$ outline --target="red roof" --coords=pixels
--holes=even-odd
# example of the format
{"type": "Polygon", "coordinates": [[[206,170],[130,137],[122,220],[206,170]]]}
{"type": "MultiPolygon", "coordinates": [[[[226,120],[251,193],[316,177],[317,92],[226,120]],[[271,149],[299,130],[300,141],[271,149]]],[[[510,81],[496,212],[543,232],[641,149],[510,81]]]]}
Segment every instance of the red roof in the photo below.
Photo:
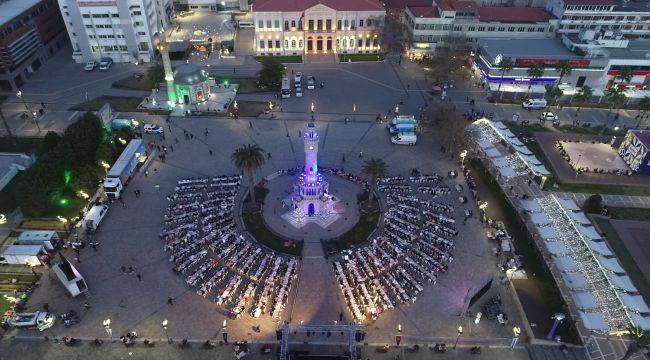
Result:
{"type": "Polygon", "coordinates": [[[431,6],[409,6],[408,8],[412,14],[416,17],[421,18],[438,18],[439,16],[438,9],[431,6]]]}
{"type": "Polygon", "coordinates": [[[431,6],[432,0],[388,0],[385,1],[387,8],[392,9],[404,9],[407,7],[422,7],[431,6]]]}
{"type": "Polygon", "coordinates": [[[563,0],[566,5],[617,5],[617,2],[613,0],[563,0]]]}
{"type": "Polygon", "coordinates": [[[454,9],[454,7],[452,5],[451,0],[435,0],[436,4],[441,10],[446,11],[453,11],[454,9]]]}
{"type": "Polygon", "coordinates": [[[282,11],[286,12],[295,11],[303,11],[320,4],[339,11],[383,11],[384,9],[383,5],[377,0],[255,0],[252,6],[253,11],[260,12],[278,12],[282,11]]]}
{"type": "Polygon", "coordinates": [[[478,10],[478,17],[481,22],[493,22],[516,23],[524,23],[545,22],[552,18],[552,15],[543,8],[539,7],[526,8],[522,7],[480,7],[478,10]]]}

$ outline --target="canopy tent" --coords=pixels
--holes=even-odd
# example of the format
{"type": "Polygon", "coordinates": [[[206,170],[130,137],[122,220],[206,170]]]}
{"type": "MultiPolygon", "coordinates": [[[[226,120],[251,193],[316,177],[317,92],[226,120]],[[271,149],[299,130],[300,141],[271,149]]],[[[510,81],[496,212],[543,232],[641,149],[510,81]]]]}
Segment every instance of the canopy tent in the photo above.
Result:
{"type": "Polygon", "coordinates": [[[641,296],[637,295],[631,295],[618,291],[618,295],[624,305],[629,309],[638,313],[650,313],[650,309],[645,302],[641,296]]]}
{"type": "Polygon", "coordinates": [[[495,148],[493,146],[492,148],[486,149],[485,152],[486,156],[487,156],[490,158],[494,158],[502,156],[501,152],[495,148]]]}
{"type": "Polygon", "coordinates": [[[520,203],[521,207],[530,212],[538,212],[542,210],[541,206],[537,200],[520,200],[520,203]]]}
{"type": "Polygon", "coordinates": [[[537,225],[541,225],[550,224],[551,222],[550,218],[549,217],[546,213],[542,212],[538,213],[532,213],[530,216],[531,221],[535,224],[537,225]]]}
{"type": "Polygon", "coordinates": [[[601,266],[606,269],[615,273],[624,274],[625,272],[616,258],[609,258],[599,255],[598,254],[597,259],[601,266]]]}
{"type": "Polygon", "coordinates": [[[591,239],[601,239],[601,237],[593,226],[577,226],[578,229],[581,234],[585,237],[591,239]]]}
{"type": "Polygon", "coordinates": [[[506,139],[507,138],[516,138],[516,134],[515,136],[509,129],[503,129],[495,128],[496,131],[500,134],[502,138],[506,139]]]}
{"type": "Polygon", "coordinates": [[[648,319],[648,318],[633,312],[627,311],[626,313],[630,318],[634,326],[645,330],[650,330],[650,319],[648,319]]]}
{"type": "Polygon", "coordinates": [[[587,225],[591,224],[591,222],[586,216],[583,212],[569,211],[568,213],[571,218],[578,223],[583,225],[587,225]]]}
{"type": "Polygon", "coordinates": [[[571,252],[566,246],[563,242],[544,242],[544,244],[549,252],[553,255],[560,256],[567,255],[571,253],[571,252]]]}
{"type": "Polygon", "coordinates": [[[490,159],[490,160],[494,166],[498,168],[505,167],[509,167],[510,165],[506,157],[504,156],[500,157],[498,157],[490,159]]]}
{"type": "Polygon", "coordinates": [[[514,169],[513,169],[510,167],[499,167],[498,170],[502,177],[511,178],[517,176],[517,174],[514,169]]]}
{"type": "Polygon", "coordinates": [[[519,156],[523,159],[530,164],[535,165],[542,165],[542,163],[538,160],[536,156],[532,155],[528,155],[520,154],[519,156]]]}
{"type": "Polygon", "coordinates": [[[585,241],[587,245],[592,251],[604,256],[613,256],[613,253],[609,249],[604,241],[600,241],[589,240],[585,241]]]}
{"type": "Polygon", "coordinates": [[[492,148],[494,148],[494,146],[492,142],[486,139],[481,139],[477,141],[478,146],[485,150],[492,148]]]}
{"type": "Polygon", "coordinates": [[[570,257],[569,256],[557,257],[553,256],[553,262],[560,271],[565,272],[576,272],[579,270],[575,261],[570,257]]]}
{"type": "Polygon", "coordinates": [[[609,278],[613,285],[627,292],[638,292],[638,290],[634,285],[631,280],[628,276],[621,276],[614,274],[610,273],[606,275],[609,278]]]}
{"type": "Polygon", "coordinates": [[[560,234],[557,231],[555,227],[549,226],[544,227],[536,226],[535,227],[540,237],[545,240],[556,240],[560,238],[560,234]]]}
{"type": "Polygon", "coordinates": [[[606,322],[602,313],[598,312],[586,313],[588,312],[578,311],[578,314],[584,326],[589,330],[593,331],[608,332],[610,329],[606,322]]]}
{"type": "Polygon", "coordinates": [[[516,146],[516,151],[524,155],[533,155],[533,153],[526,147],[522,146],[518,146],[517,148],[516,146]]]}
{"type": "Polygon", "coordinates": [[[546,168],[545,166],[541,165],[533,165],[529,168],[536,174],[534,175],[543,176],[550,176],[551,174],[546,168]]]}
{"type": "Polygon", "coordinates": [[[553,195],[559,204],[566,209],[570,211],[581,211],[580,207],[576,204],[574,200],[570,199],[566,199],[557,197],[558,196],[553,195]]]}
{"type": "Polygon", "coordinates": [[[498,121],[491,121],[492,124],[495,129],[501,129],[505,130],[509,128],[502,122],[498,121]]]}
{"type": "Polygon", "coordinates": [[[577,307],[582,310],[587,310],[594,309],[598,306],[596,300],[592,294],[587,292],[577,292],[571,291],[570,293],[573,300],[576,306],[577,307]]]}
{"type": "Polygon", "coordinates": [[[571,289],[583,289],[587,288],[588,284],[586,279],[585,278],[585,277],[580,274],[576,273],[562,273],[561,275],[564,280],[566,285],[571,289]]]}
{"type": "Polygon", "coordinates": [[[507,141],[512,145],[516,147],[525,147],[524,145],[519,139],[515,138],[508,138],[507,141]]]}

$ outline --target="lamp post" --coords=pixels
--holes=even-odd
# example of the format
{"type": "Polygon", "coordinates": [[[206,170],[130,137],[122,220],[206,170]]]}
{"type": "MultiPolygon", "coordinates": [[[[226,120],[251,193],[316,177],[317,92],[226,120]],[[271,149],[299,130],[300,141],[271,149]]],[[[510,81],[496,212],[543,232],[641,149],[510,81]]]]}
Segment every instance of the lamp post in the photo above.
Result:
{"type": "Polygon", "coordinates": [[[397,117],[399,110],[399,105],[396,105],[395,108],[395,116],[397,117]]]}
{"type": "Polygon", "coordinates": [[[463,332],[463,330],[462,326],[459,326],[457,330],[457,336],[453,349],[456,349],[459,339],[463,332]]]}
{"type": "Polygon", "coordinates": [[[566,317],[566,315],[562,313],[557,313],[553,315],[554,322],[549,332],[546,336],[546,339],[552,339],[559,325],[566,317]]]}
{"type": "Polygon", "coordinates": [[[356,121],[356,104],[353,104],[353,121],[356,121]]]}
{"type": "Polygon", "coordinates": [[[40,126],[36,118],[37,114],[36,112],[30,112],[30,111],[24,98],[22,91],[18,91],[16,94],[18,98],[20,98],[25,108],[26,112],[30,113],[33,117],[33,119],[36,125],[39,132],[41,132],[40,126]]]}
{"type": "Polygon", "coordinates": [[[65,217],[59,216],[57,216],[57,219],[63,224],[64,230],[66,234],[66,237],[70,235],[70,232],[67,226],[68,221],[65,217]]]}
{"type": "Polygon", "coordinates": [[[314,118],[314,104],[312,101],[311,106],[311,119],[313,122],[314,118]]]}
{"type": "Polygon", "coordinates": [[[20,98],[24,106],[26,111],[29,111],[29,109],[23,96],[22,91],[18,91],[16,94],[18,98],[20,98]]]}
{"type": "Polygon", "coordinates": [[[113,342],[112,328],[111,330],[110,325],[111,321],[110,318],[107,318],[103,320],[103,326],[106,332],[109,337],[111,342],[113,342]]]}
{"type": "Polygon", "coordinates": [[[397,334],[395,336],[396,346],[400,346],[402,338],[402,331],[401,324],[398,324],[397,330],[397,334]]]}
{"type": "Polygon", "coordinates": [[[518,340],[521,330],[518,326],[514,326],[513,328],[513,332],[514,336],[511,343],[511,349],[515,349],[514,348],[518,340]]]}
{"type": "Polygon", "coordinates": [[[224,319],[222,325],[222,337],[226,345],[227,343],[228,345],[228,340],[227,323],[227,319],[224,319]]]}
{"type": "Polygon", "coordinates": [[[165,318],[162,322],[162,326],[164,330],[165,334],[165,335],[167,338],[168,343],[171,344],[173,341],[170,336],[169,338],[168,332],[168,328],[167,330],[168,324],[168,320],[166,319],[165,318]]]}

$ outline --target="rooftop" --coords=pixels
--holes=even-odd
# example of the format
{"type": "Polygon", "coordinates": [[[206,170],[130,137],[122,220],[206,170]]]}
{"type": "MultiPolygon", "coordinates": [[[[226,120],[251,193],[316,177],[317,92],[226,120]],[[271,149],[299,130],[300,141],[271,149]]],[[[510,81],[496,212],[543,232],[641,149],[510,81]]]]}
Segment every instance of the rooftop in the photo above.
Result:
{"type": "Polygon", "coordinates": [[[383,5],[377,0],[255,0],[252,5],[252,9],[257,12],[288,12],[303,11],[320,4],[338,11],[383,11],[384,9],[383,5]]]}
{"type": "Polygon", "coordinates": [[[650,149],[650,130],[629,130],[635,134],[635,135],[639,140],[645,147],[650,149]]]}
{"type": "Polygon", "coordinates": [[[16,17],[32,7],[37,4],[41,2],[41,0],[0,0],[0,26],[5,24],[12,20],[16,17]]]}
{"type": "Polygon", "coordinates": [[[386,0],[385,3],[388,9],[404,9],[407,7],[411,8],[412,7],[431,7],[432,1],[430,0],[386,0]]]}
{"type": "Polygon", "coordinates": [[[650,59],[650,40],[634,40],[629,42],[627,48],[607,48],[601,49],[607,53],[610,58],[615,59],[650,59]]]}
{"type": "Polygon", "coordinates": [[[439,17],[438,9],[432,6],[409,6],[408,8],[412,14],[416,17],[421,18],[435,18],[439,17]]]}
{"type": "Polygon", "coordinates": [[[546,22],[554,17],[543,8],[539,7],[524,8],[518,7],[478,7],[478,17],[481,22],[492,22],[515,23],[527,23],[546,22]]]}
{"type": "Polygon", "coordinates": [[[489,59],[493,59],[498,55],[512,58],[513,60],[521,58],[528,59],[576,59],[581,58],[573,53],[565,47],[559,39],[478,39],[478,46],[482,49],[482,53],[489,59]]]}
{"type": "Polygon", "coordinates": [[[617,1],[613,0],[563,0],[566,5],[617,5],[618,3],[617,1]]]}

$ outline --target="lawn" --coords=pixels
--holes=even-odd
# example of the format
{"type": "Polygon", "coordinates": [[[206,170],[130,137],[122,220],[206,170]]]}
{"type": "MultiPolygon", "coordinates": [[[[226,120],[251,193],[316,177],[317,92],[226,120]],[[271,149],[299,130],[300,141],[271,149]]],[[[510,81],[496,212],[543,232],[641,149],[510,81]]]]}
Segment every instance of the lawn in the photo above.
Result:
{"type": "Polygon", "coordinates": [[[258,61],[261,61],[262,59],[271,57],[277,60],[281,63],[302,63],[302,56],[298,55],[288,55],[284,56],[257,56],[254,58],[258,61]]]}
{"type": "MultiPolygon", "coordinates": [[[[254,101],[237,101],[239,112],[239,117],[256,117],[261,114],[266,110],[268,110],[269,105],[268,102],[254,101]]],[[[228,111],[232,113],[233,111],[234,102],[232,102],[228,111]]]]}
{"type": "Polygon", "coordinates": [[[352,229],[340,237],[337,241],[339,249],[347,249],[366,242],[371,233],[376,229],[380,216],[380,212],[376,211],[371,212],[361,212],[359,220],[352,229]]]}
{"type": "Polygon", "coordinates": [[[104,96],[99,97],[73,106],[68,110],[73,111],[98,111],[105,103],[110,103],[112,110],[120,112],[139,111],[138,106],[141,102],[143,98],[135,97],[104,96]]]}
{"type": "Polygon", "coordinates": [[[52,230],[60,232],[64,232],[65,230],[62,222],[55,218],[54,219],[42,218],[28,218],[21,223],[18,230],[52,230]]]}
{"type": "Polygon", "coordinates": [[[0,316],[4,315],[6,311],[13,308],[13,304],[7,300],[4,296],[5,295],[12,296],[16,296],[13,294],[6,294],[0,293],[0,316]]]}
{"type": "MultiPolygon", "coordinates": [[[[567,312],[566,307],[556,283],[537,248],[535,243],[516,210],[508,201],[499,186],[481,163],[475,159],[471,159],[469,163],[476,181],[485,184],[488,189],[490,206],[496,206],[502,218],[496,220],[502,220],[508,233],[512,238],[518,254],[522,256],[525,269],[528,275],[534,275],[528,279],[538,290],[547,307],[546,311],[549,317],[556,312],[567,312]]],[[[557,332],[566,342],[581,343],[573,322],[565,322],[558,328],[557,332]]]]}
{"type": "Polygon", "coordinates": [[[374,53],[370,54],[339,54],[339,58],[340,62],[349,62],[347,61],[354,62],[375,61],[379,61],[383,59],[383,55],[381,54],[374,53]]]}
{"type": "Polygon", "coordinates": [[[303,243],[285,239],[270,231],[263,221],[262,214],[261,212],[248,212],[243,214],[243,218],[246,229],[256,240],[259,243],[281,253],[297,256],[301,254],[303,243]]]}
{"type": "Polygon", "coordinates": [[[235,78],[226,77],[220,76],[222,77],[215,77],[215,82],[221,84],[226,80],[233,84],[238,84],[237,93],[240,94],[244,94],[264,92],[269,90],[260,89],[257,85],[257,78],[253,77],[249,77],[235,78]]]}
{"type": "Polygon", "coordinates": [[[595,218],[596,223],[605,236],[607,240],[622,266],[646,302],[646,303],[650,303],[650,284],[648,280],[644,275],[637,265],[634,259],[621,239],[615,229],[607,219],[601,218],[595,218]]]}
{"type": "MultiPolygon", "coordinates": [[[[638,187],[630,186],[610,185],[588,184],[571,184],[557,183],[558,187],[552,189],[554,191],[583,193],[600,194],[616,194],[621,195],[644,196],[650,196],[650,187],[638,187]]],[[[550,189],[548,185],[546,188],[550,189]]]]}
{"type": "Polygon", "coordinates": [[[134,74],[134,75],[115,81],[112,85],[112,87],[120,89],[137,90],[146,91],[150,91],[158,85],[148,79],[145,74],[134,74]]]}
{"type": "Polygon", "coordinates": [[[650,209],[646,208],[634,208],[612,207],[607,207],[608,212],[612,219],[616,219],[627,220],[650,221],[650,209]]]}

